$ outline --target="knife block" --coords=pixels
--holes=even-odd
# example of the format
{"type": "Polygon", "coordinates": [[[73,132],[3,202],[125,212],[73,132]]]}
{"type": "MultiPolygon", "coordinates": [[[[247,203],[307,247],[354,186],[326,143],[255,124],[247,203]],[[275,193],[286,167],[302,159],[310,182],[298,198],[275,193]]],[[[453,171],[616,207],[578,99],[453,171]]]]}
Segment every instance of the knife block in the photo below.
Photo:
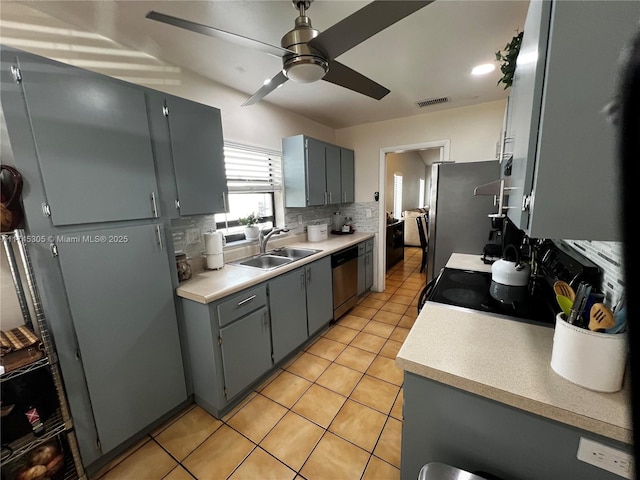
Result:
{"type": "Polygon", "coordinates": [[[610,393],[621,390],[623,383],[628,347],[627,333],[612,334],[595,332],[566,323],[564,313],[559,313],[556,318],[556,322],[551,361],[551,368],[559,375],[569,381],[580,386],[594,391],[610,393]]]}

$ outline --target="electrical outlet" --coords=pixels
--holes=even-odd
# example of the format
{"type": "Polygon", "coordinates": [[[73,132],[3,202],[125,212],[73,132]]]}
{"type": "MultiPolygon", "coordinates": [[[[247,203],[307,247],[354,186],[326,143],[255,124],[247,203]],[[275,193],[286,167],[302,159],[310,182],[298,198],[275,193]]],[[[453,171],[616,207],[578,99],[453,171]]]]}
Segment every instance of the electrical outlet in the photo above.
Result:
{"type": "Polygon", "coordinates": [[[582,461],[628,479],[634,478],[634,471],[633,456],[625,452],[594,441],[581,436],[577,453],[577,458],[582,461]]]}
{"type": "Polygon", "coordinates": [[[303,217],[302,215],[298,215],[298,224],[301,225],[302,225],[303,221],[303,217]]]}
{"type": "Polygon", "coordinates": [[[186,243],[189,244],[194,244],[200,242],[200,231],[197,229],[190,229],[186,230],[186,243]]]}
{"type": "Polygon", "coordinates": [[[372,214],[372,210],[368,208],[367,208],[364,210],[365,214],[365,218],[371,218],[372,214]]]}

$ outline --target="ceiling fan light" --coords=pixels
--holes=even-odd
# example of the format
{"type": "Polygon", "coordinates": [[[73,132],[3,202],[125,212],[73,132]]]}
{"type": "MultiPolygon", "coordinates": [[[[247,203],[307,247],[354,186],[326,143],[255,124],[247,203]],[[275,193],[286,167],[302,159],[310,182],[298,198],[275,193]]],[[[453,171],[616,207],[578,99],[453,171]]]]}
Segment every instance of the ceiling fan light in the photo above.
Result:
{"type": "Polygon", "coordinates": [[[319,58],[308,56],[310,57],[298,57],[293,61],[284,66],[285,74],[290,80],[299,83],[311,83],[322,79],[326,74],[328,70],[328,63],[319,58]]]}

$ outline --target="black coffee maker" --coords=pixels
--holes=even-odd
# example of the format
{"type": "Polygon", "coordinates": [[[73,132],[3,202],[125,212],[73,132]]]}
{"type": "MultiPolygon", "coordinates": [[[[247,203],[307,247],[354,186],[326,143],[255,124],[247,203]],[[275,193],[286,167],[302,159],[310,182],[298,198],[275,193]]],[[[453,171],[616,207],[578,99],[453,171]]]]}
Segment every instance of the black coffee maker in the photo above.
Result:
{"type": "Polygon", "coordinates": [[[523,232],[516,227],[515,224],[504,215],[496,215],[489,215],[491,222],[491,229],[489,233],[488,242],[483,249],[482,261],[486,264],[492,264],[493,262],[503,258],[504,248],[508,245],[520,246],[525,236],[523,232]]]}

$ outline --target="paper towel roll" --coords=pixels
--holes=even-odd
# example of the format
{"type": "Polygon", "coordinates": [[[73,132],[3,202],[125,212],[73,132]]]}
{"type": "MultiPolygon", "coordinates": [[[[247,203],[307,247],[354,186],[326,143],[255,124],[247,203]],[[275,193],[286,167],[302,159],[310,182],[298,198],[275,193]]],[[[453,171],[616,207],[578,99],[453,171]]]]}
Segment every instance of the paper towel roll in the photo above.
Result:
{"type": "Polygon", "coordinates": [[[204,234],[205,240],[205,253],[209,255],[223,253],[223,236],[222,232],[209,232],[204,234]]]}

